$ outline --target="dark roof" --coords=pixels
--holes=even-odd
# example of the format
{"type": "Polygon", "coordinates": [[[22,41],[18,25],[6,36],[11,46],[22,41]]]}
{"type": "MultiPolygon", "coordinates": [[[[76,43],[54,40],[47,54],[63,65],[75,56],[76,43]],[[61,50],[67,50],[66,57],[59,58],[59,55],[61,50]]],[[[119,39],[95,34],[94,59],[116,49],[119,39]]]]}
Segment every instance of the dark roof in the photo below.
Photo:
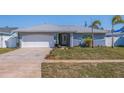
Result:
{"type": "MultiPolygon", "coordinates": [[[[91,33],[92,31],[93,30],[89,27],[85,27],[76,25],[61,25],[47,24],[43,24],[35,26],[28,28],[21,28],[13,31],[16,32],[61,32],[59,33],[63,32],[67,32],[82,33],[91,33]]],[[[94,33],[106,33],[109,31],[105,30],[99,29],[94,29],[94,33]]]]}

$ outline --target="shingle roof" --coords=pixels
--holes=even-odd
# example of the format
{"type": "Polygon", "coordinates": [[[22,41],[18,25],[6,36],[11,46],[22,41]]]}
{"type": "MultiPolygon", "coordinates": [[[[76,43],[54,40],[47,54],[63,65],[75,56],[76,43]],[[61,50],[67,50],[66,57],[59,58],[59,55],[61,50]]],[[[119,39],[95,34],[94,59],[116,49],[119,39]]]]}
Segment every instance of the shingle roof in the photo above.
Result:
{"type": "MultiPolygon", "coordinates": [[[[28,28],[14,30],[14,32],[61,32],[59,33],[63,32],[67,32],[82,33],[91,33],[92,31],[93,30],[89,27],[84,27],[76,25],[61,25],[47,24],[43,24],[41,25],[35,26],[28,28]]],[[[95,29],[94,30],[94,34],[95,32],[98,33],[107,33],[108,31],[107,30],[95,29]]]]}

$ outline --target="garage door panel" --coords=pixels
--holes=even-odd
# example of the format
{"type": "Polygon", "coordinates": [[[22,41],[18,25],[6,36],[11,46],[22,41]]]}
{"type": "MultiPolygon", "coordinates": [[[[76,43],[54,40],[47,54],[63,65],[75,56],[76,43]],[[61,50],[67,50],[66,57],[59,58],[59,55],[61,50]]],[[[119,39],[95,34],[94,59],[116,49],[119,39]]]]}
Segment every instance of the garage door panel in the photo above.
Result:
{"type": "Polygon", "coordinates": [[[24,37],[23,35],[23,40],[26,42],[37,41],[35,42],[40,41],[47,41],[53,38],[51,37],[53,36],[47,35],[25,35],[24,37]]]}
{"type": "Polygon", "coordinates": [[[27,42],[22,44],[24,45],[22,46],[27,47],[49,47],[50,46],[49,42],[27,42]]]}
{"type": "Polygon", "coordinates": [[[31,34],[22,36],[22,42],[23,40],[22,45],[22,47],[54,47],[54,35],[52,34],[48,35],[50,34],[37,34],[31,35],[33,34],[29,35],[31,34]]]}

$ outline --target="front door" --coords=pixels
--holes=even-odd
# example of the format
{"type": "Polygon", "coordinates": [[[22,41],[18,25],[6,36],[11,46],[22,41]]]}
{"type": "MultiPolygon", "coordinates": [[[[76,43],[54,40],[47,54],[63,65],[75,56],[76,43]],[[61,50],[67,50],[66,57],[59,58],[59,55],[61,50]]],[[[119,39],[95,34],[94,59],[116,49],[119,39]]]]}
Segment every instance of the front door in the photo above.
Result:
{"type": "Polygon", "coordinates": [[[65,33],[61,34],[60,35],[60,44],[63,46],[68,46],[69,44],[69,34],[65,33]]]}
{"type": "Polygon", "coordinates": [[[68,41],[67,43],[68,40],[68,38],[67,34],[62,34],[62,45],[67,45],[68,41]]]}

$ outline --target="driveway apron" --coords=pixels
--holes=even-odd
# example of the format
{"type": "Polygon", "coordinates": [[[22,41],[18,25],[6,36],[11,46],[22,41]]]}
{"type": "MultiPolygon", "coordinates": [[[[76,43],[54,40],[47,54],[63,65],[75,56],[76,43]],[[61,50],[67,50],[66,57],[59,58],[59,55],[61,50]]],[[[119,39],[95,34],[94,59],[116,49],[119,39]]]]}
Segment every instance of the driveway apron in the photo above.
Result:
{"type": "Polygon", "coordinates": [[[41,63],[47,54],[49,54],[49,53],[51,49],[52,48],[21,48],[16,50],[3,54],[0,55],[0,77],[6,77],[4,78],[11,77],[15,78],[17,77],[24,78],[22,77],[26,78],[25,77],[29,78],[33,77],[31,78],[36,77],[41,77],[41,63]]]}

